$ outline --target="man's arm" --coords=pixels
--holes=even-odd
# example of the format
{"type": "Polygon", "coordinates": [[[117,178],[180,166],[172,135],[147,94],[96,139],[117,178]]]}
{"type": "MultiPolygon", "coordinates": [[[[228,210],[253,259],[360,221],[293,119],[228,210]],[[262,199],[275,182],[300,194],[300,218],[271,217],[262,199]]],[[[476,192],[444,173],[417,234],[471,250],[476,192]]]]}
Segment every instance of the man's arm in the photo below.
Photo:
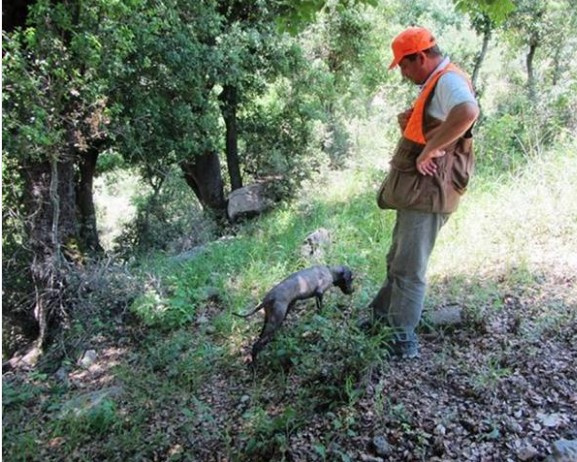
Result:
{"type": "Polygon", "coordinates": [[[479,115],[479,107],[475,104],[470,102],[466,102],[457,105],[450,111],[446,119],[438,128],[432,138],[428,141],[419,157],[417,158],[416,163],[417,170],[424,175],[434,175],[437,168],[434,158],[445,155],[444,148],[459,138],[468,130],[479,115]]]}

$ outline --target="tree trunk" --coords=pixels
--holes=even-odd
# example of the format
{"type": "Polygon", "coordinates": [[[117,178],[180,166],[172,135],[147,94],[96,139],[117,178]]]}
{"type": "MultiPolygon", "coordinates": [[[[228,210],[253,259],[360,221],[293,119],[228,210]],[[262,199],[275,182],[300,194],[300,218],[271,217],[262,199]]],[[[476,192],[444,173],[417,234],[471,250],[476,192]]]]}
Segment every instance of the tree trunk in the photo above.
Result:
{"type": "Polygon", "coordinates": [[[553,68],[552,79],[551,86],[557,86],[561,75],[561,53],[563,45],[562,44],[558,44],[555,50],[553,57],[553,68]]]}
{"type": "Polygon", "coordinates": [[[187,183],[193,190],[204,209],[208,209],[214,212],[219,216],[224,216],[226,212],[226,202],[224,194],[224,184],[222,178],[219,159],[217,153],[213,152],[208,152],[204,154],[196,156],[191,160],[181,162],[180,165],[187,183]]]}
{"type": "Polygon", "coordinates": [[[483,39],[481,51],[479,53],[476,58],[474,68],[472,75],[471,81],[473,88],[477,88],[477,83],[478,77],[481,67],[486,55],[490,41],[492,33],[491,25],[490,21],[487,21],[484,26],[483,31],[483,39]]]}
{"type": "Polygon", "coordinates": [[[242,180],[239,163],[238,152],[238,139],[237,118],[238,96],[236,87],[229,85],[225,85],[222,92],[219,96],[221,112],[223,116],[226,128],[226,155],[227,163],[231,185],[231,190],[233,191],[242,187],[242,180]]]}
{"type": "Polygon", "coordinates": [[[102,253],[103,249],[100,244],[97,228],[96,212],[94,202],[93,192],[94,178],[99,151],[98,147],[93,147],[83,154],[79,163],[79,175],[76,192],[77,194],[77,203],[79,219],[79,236],[81,248],[95,254],[102,253]]]}
{"type": "Polygon", "coordinates": [[[34,2],[34,0],[13,0],[9,1],[3,2],[2,7],[2,31],[11,32],[18,27],[25,27],[29,8],[34,2]]]}
{"type": "Polygon", "coordinates": [[[530,45],[529,51],[526,57],[527,75],[527,84],[529,99],[533,102],[535,102],[536,98],[535,77],[534,72],[534,68],[533,63],[536,50],[538,46],[538,41],[532,38],[530,45]]]}
{"type": "Polygon", "coordinates": [[[58,161],[54,158],[50,161],[39,163],[31,163],[24,166],[22,172],[24,178],[26,215],[30,217],[26,224],[28,246],[33,256],[30,268],[30,274],[34,287],[34,302],[33,315],[38,325],[38,337],[23,361],[32,365],[38,359],[48,338],[48,328],[52,321],[65,314],[62,299],[62,291],[65,286],[65,274],[67,267],[63,252],[73,256],[76,233],[76,216],[74,182],[74,166],[71,160],[58,161]]]}

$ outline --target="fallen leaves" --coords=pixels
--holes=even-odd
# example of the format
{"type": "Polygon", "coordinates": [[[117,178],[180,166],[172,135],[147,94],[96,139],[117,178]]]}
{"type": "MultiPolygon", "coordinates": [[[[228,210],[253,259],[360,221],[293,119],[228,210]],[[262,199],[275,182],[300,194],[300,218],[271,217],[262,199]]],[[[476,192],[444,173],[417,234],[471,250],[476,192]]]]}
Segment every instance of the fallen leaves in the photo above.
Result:
{"type": "MultiPolygon", "coordinates": [[[[134,430],[136,451],[142,460],[186,460],[207,462],[276,460],[299,461],[343,460],[382,461],[542,461],[552,450],[552,443],[563,438],[577,440],[577,319],[570,314],[576,305],[556,307],[558,313],[566,313],[563,323],[543,318],[545,296],[537,290],[516,294],[507,291],[499,310],[487,310],[472,323],[464,312],[464,324],[445,335],[428,335],[423,339],[421,359],[404,362],[387,362],[357,374],[352,382],[345,380],[347,370],[335,370],[335,352],[321,350],[329,340],[300,335],[289,355],[291,361],[286,368],[271,370],[265,360],[254,370],[243,364],[239,354],[198,373],[202,380],[178,381],[178,374],[167,375],[167,364],[158,360],[153,371],[148,370],[145,352],[136,347],[115,357],[118,364],[125,363],[132,373],[131,384],[119,384],[124,391],[118,399],[118,414],[123,418],[118,434],[106,434],[106,441],[122,440],[122,431],[134,430]],[[299,348],[304,343],[319,343],[318,372],[307,379],[296,374],[294,365],[305,359],[299,348]]],[[[5,395],[8,404],[3,414],[6,425],[39,422],[37,460],[49,460],[67,449],[73,459],[102,459],[102,440],[87,435],[76,448],[68,435],[51,433],[46,404],[51,398],[44,387],[34,394],[5,395]],[[11,411],[17,404],[24,417],[11,411]]],[[[93,367],[69,373],[68,378],[73,387],[62,402],[114,385],[101,379],[114,373],[93,367]]],[[[176,364],[180,365],[192,348],[183,334],[176,364]]],[[[104,360],[103,350],[99,350],[95,365],[104,360]]],[[[195,375],[194,368],[182,368],[184,372],[195,375]]],[[[152,353],[159,349],[150,344],[152,353]]],[[[355,366],[353,357],[347,364],[355,366]]]]}

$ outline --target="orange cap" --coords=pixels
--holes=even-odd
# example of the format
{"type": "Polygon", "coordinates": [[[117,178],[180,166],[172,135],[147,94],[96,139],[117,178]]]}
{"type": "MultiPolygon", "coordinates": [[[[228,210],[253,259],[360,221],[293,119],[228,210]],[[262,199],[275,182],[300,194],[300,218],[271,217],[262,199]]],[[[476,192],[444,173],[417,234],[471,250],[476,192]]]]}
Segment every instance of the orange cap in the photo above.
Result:
{"type": "Polygon", "coordinates": [[[401,60],[406,56],[428,49],[436,45],[436,41],[430,31],[422,27],[410,27],[405,30],[396,36],[391,45],[393,52],[394,58],[389,67],[391,69],[398,65],[401,60]]]}

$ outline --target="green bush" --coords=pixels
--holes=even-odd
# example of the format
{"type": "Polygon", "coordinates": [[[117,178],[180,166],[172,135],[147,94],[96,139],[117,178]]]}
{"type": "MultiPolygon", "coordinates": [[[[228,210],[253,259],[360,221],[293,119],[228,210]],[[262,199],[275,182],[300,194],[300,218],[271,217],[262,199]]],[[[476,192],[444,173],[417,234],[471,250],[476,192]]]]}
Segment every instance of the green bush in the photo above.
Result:
{"type": "Polygon", "coordinates": [[[243,135],[240,141],[244,171],[254,178],[281,178],[282,188],[279,192],[281,197],[287,198],[293,196],[304,178],[310,177],[318,168],[320,152],[314,146],[314,108],[304,95],[287,80],[279,80],[268,95],[256,101],[240,121],[240,130],[243,135]]]}
{"type": "Polygon", "coordinates": [[[132,199],[136,209],[135,217],[125,225],[121,233],[114,241],[114,253],[126,259],[135,254],[142,254],[152,250],[163,250],[172,253],[182,252],[213,239],[216,234],[216,224],[208,215],[204,214],[193,192],[183,179],[180,170],[175,167],[168,172],[159,189],[154,193],[151,188],[144,187],[137,191],[132,199]]]}
{"type": "Polygon", "coordinates": [[[522,150],[519,135],[522,127],[518,116],[508,113],[504,113],[485,119],[477,131],[476,147],[477,155],[477,166],[479,171],[485,174],[496,175],[514,171],[518,167],[519,161],[522,156],[522,150]]]}
{"type": "Polygon", "coordinates": [[[116,425],[118,425],[121,421],[117,411],[117,406],[114,401],[105,398],[95,405],[79,412],[70,412],[63,416],[57,428],[56,433],[60,435],[66,435],[71,439],[82,437],[87,435],[98,436],[103,435],[109,431],[116,425]]]}

